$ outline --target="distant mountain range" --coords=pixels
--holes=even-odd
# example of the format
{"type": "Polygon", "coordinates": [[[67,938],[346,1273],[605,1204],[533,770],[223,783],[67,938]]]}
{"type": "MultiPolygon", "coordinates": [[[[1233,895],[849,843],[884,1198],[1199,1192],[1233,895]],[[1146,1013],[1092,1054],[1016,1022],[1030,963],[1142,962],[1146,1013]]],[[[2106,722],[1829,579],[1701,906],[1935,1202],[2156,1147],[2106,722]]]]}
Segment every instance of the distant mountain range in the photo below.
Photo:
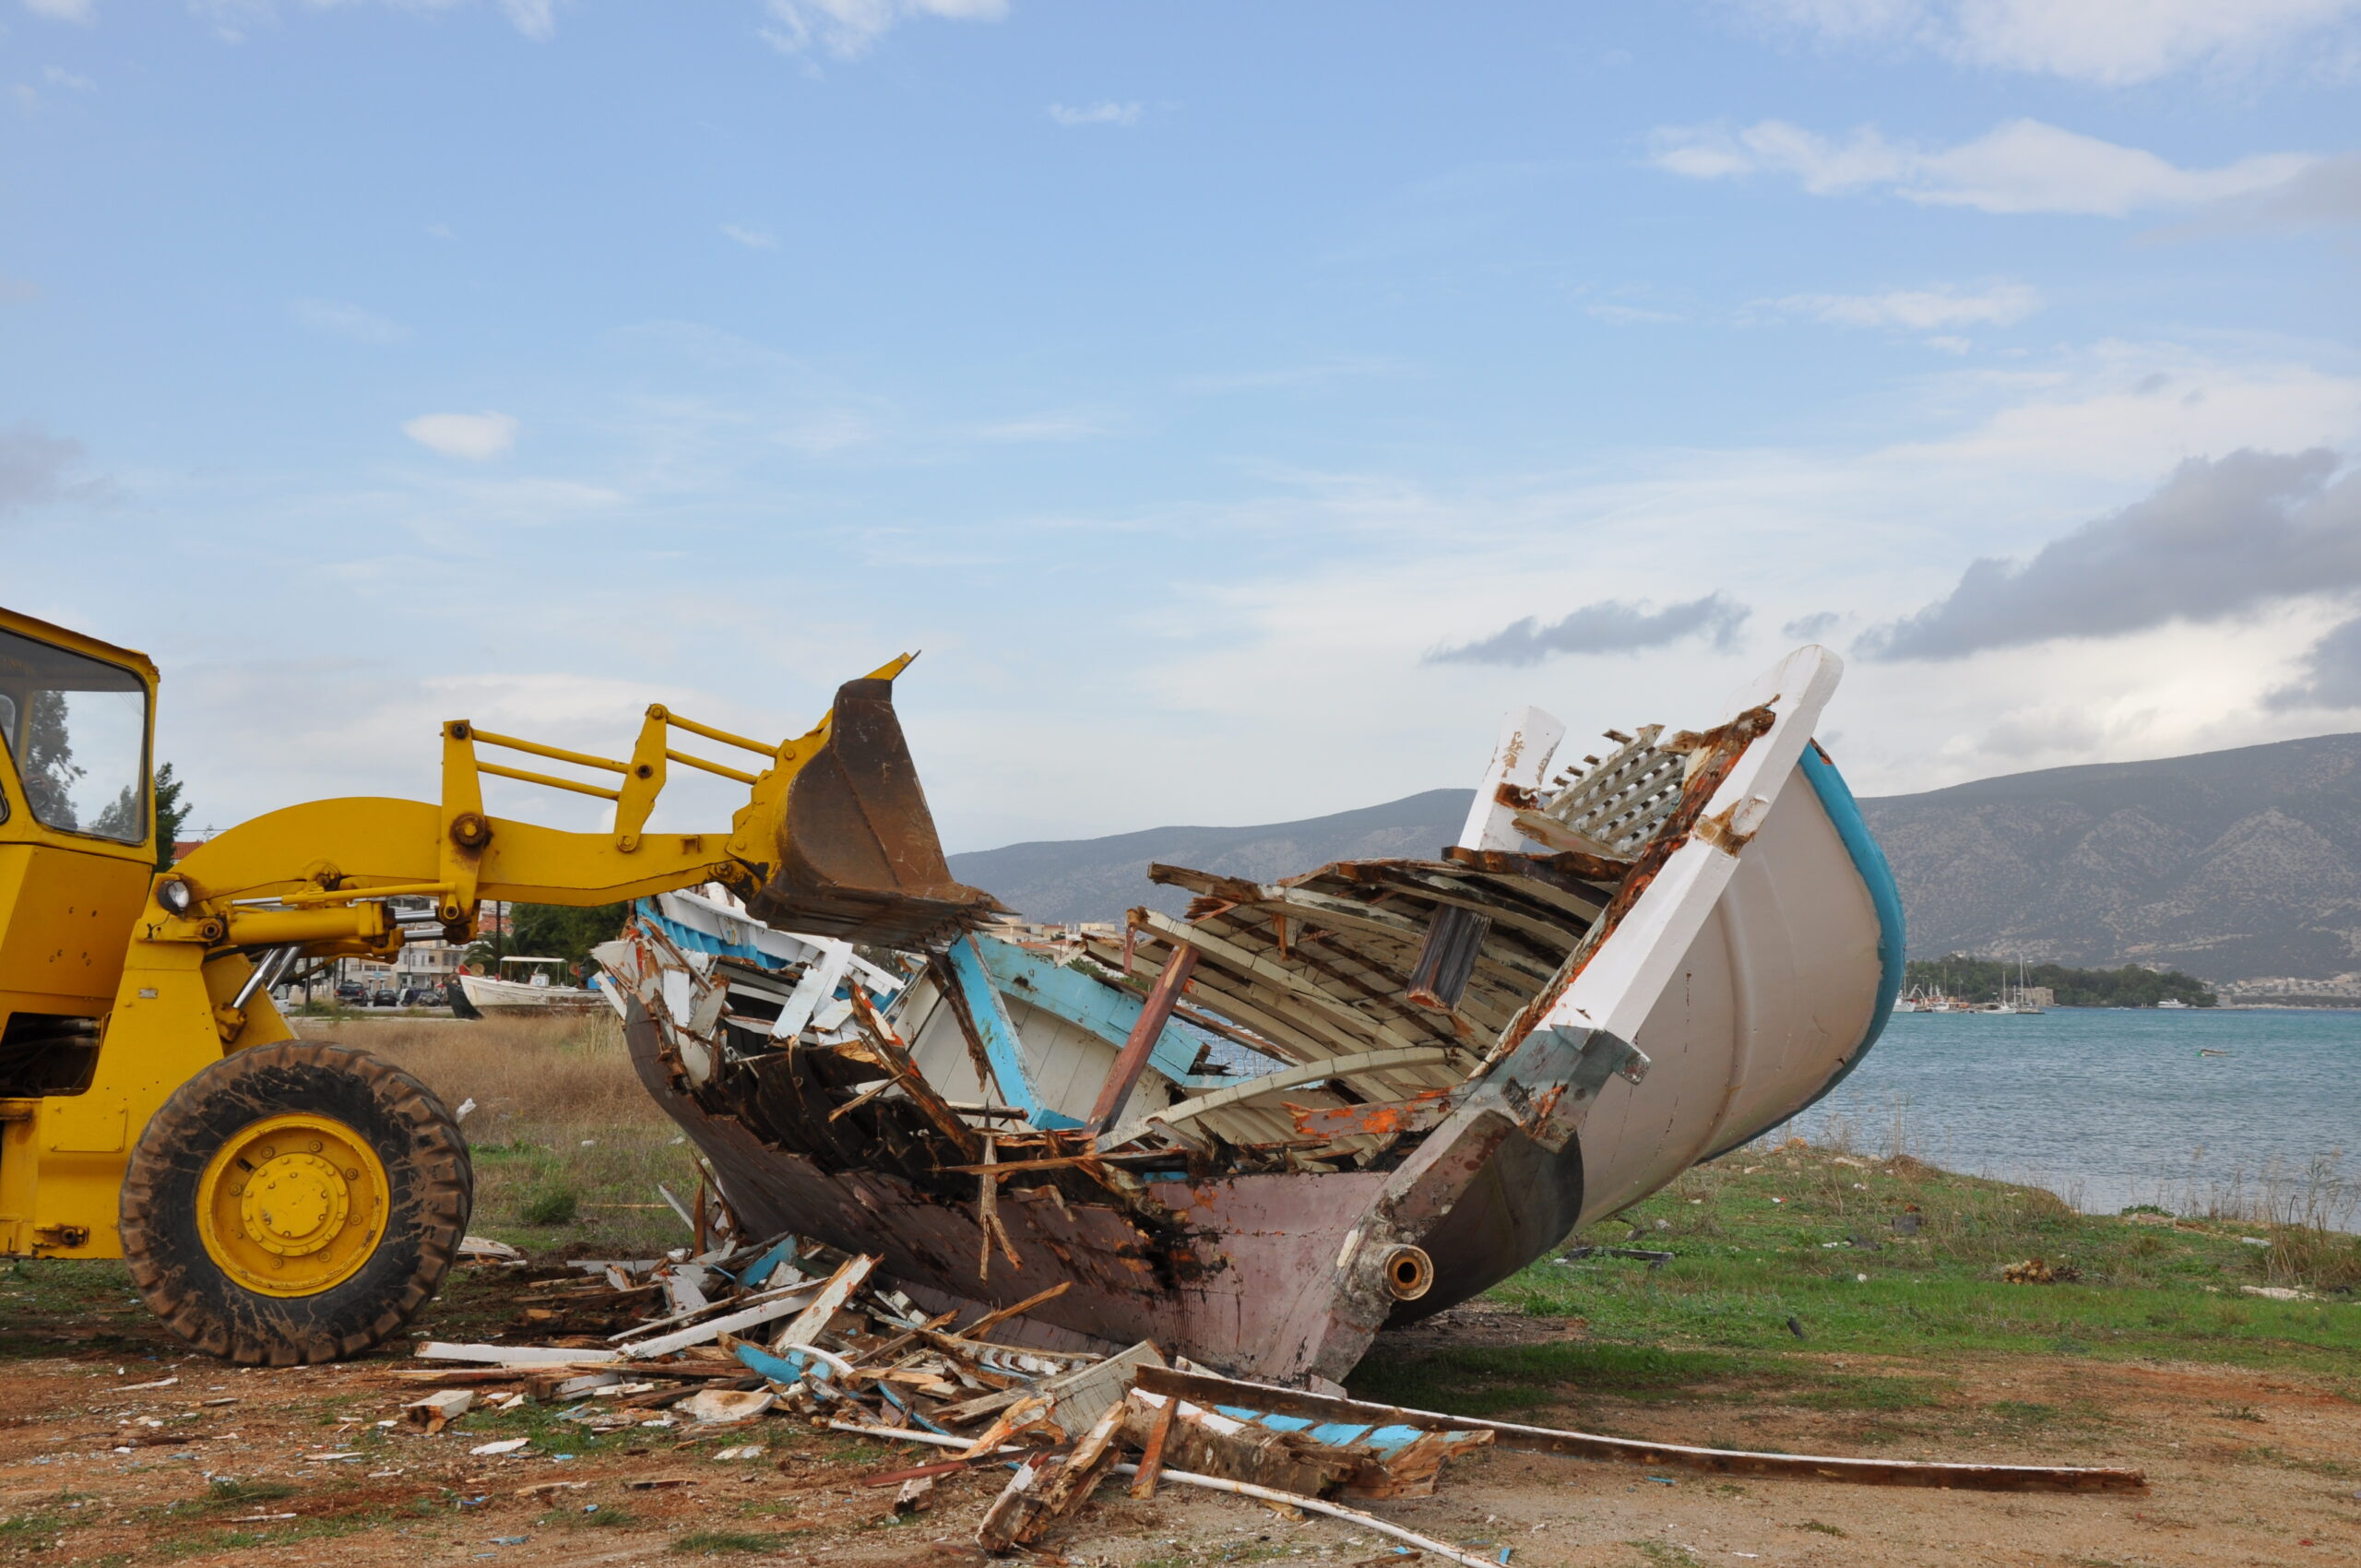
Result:
{"type": "Polygon", "coordinates": [[[2271,976],[2325,978],[2361,968],[2361,734],[2343,734],[2146,762],[2060,768],[1996,778],[1930,792],[1863,801],[1864,813],[1892,863],[1902,890],[1914,956],[1960,952],[2091,966],[2164,962],[2214,982],[2271,976]]]}
{"type": "MultiPolygon", "coordinates": [[[[2061,768],[2006,776],[1926,793],[1863,800],[1864,813],[1891,861],[1903,894],[1914,957],[1957,952],[2102,968],[2134,962],[2172,965],[2215,982],[2277,975],[2324,978],[2361,968],[2361,738],[2351,733],[2146,762],[2061,768]]],[[[1472,791],[1439,789],[1371,807],[1299,821],[1240,827],[1170,826],[1094,839],[1026,843],[949,857],[954,873],[1038,921],[1117,921],[1135,904],[1180,913],[1188,895],[1145,883],[1145,867],[1155,860],[1264,881],[1338,860],[1432,854],[1459,832],[1472,791]]]]}
{"type": "Polygon", "coordinates": [[[951,870],[959,880],[991,892],[1029,919],[1048,922],[1121,920],[1125,909],[1142,905],[1178,916],[1191,899],[1188,892],[1149,885],[1145,875],[1151,861],[1175,863],[1222,874],[1269,882],[1339,860],[1430,856],[1456,837],[1466,817],[1472,790],[1429,790],[1391,802],[1300,821],[1240,827],[1169,826],[1093,839],[1032,842],[949,856],[951,870]]]}

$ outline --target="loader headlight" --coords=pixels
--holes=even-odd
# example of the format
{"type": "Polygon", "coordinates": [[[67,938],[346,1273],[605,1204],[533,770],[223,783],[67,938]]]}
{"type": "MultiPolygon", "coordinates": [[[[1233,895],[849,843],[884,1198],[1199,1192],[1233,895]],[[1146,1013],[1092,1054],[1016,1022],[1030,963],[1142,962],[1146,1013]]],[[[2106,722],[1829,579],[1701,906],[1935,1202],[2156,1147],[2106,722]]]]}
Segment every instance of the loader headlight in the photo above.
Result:
{"type": "Polygon", "coordinates": [[[158,900],[167,909],[178,916],[186,914],[194,903],[192,889],[184,880],[173,877],[160,884],[157,890],[158,900]]]}

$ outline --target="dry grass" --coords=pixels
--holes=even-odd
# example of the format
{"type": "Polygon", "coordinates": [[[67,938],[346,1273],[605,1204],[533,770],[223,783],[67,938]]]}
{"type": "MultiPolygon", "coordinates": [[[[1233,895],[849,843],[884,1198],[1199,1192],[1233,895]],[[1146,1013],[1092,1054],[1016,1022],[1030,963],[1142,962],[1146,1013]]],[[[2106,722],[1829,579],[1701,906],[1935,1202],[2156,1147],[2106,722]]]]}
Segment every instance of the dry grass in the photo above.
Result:
{"type": "Polygon", "coordinates": [[[686,1242],[687,1231],[656,1193],[659,1181],[685,1198],[693,1195],[699,1179],[683,1135],[639,1084],[617,1023],[610,1014],[562,1019],[406,1019],[303,1020],[303,1036],[362,1048],[414,1074],[452,1108],[476,1102],[462,1122],[474,1153],[478,1199],[471,1229],[541,1253],[646,1253],[686,1242]]]}

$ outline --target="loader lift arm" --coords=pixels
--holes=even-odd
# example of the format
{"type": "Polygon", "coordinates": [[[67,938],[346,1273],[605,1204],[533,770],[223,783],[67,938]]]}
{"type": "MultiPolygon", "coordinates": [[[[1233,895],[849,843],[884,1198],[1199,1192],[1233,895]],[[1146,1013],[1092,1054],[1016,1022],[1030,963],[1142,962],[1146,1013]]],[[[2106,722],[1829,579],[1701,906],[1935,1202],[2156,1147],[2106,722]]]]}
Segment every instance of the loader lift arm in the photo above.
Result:
{"type": "Polygon", "coordinates": [[[352,1048],[298,1040],[269,998],[268,982],[297,959],[389,958],[425,926],[453,942],[471,937],[483,899],[594,906],[718,880],[742,894],[763,918],[892,945],[931,945],[980,921],[999,906],[952,879],[890,701],[907,656],[842,687],[831,713],[807,733],[774,746],[650,706],[629,759],[606,758],[452,721],[443,727],[439,802],[364,797],[314,802],[272,812],[222,833],[152,880],[130,930],[88,1085],[54,1097],[0,1102],[0,1122],[14,1122],[0,1184],[20,1209],[12,1250],[43,1256],[125,1257],[147,1303],[195,1346],[243,1361],[307,1361],[353,1354],[398,1329],[434,1291],[456,1250],[472,1203],[472,1174],[456,1123],[422,1084],[352,1048]],[[727,831],[648,832],[647,824],[673,764],[742,783],[748,794],[727,831]],[[569,832],[485,813],[484,775],[613,801],[608,832],[569,832]],[[595,782],[489,759],[484,753],[552,762],[613,779],[595,782]],[[744,754],[742,766],[682,749],[685,735],[744,754]],[[431,899],[432,910],[405,915],[394,900],[431,899]]]}

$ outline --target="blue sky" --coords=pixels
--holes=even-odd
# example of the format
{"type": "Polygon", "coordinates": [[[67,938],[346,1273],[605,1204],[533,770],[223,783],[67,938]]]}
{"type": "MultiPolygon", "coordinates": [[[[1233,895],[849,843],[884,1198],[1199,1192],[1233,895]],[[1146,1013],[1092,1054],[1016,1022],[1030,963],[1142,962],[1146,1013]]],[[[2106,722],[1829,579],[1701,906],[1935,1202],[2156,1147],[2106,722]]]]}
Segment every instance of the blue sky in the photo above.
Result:
{"type": "Polygon", "coordinates": [[[1859,790],[1886,793],[2033,766],[2153,755],[2361,727],[2356,223],[2361,223],[2361,4],[2351,0],[1806,0],[1620,6],[711,0],[710,4],[0,1],[0,601],[149,650],[166,671],[160,741],[213,824],[321,793],[432,793],[437,722],[457,716],[592,750],[621,750],[647,700],[764,735],[804,728],[838,681],[919,647],[901,703],[951,846],[1335,811],[1477,777],[1503,707],[1537,702],[1584,731],[1712,718],[1726,693],[1800,639],[1828,642],[1850,665],[1826,733],[1859,790]]]}

